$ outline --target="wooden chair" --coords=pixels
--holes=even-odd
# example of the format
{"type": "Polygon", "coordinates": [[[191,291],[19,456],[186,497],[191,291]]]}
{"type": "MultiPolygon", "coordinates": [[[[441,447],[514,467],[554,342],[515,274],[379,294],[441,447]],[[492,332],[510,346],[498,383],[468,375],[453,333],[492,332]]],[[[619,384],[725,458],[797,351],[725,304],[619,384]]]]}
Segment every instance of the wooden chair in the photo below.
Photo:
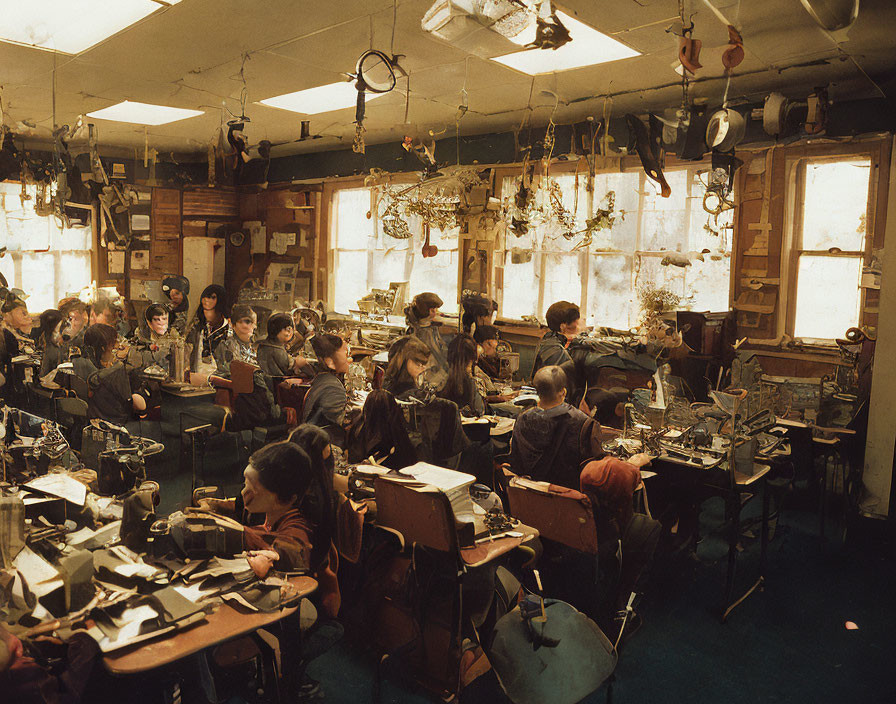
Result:
{"type": "Polygon", "coordinates": [[[576,490],[514,476],[510,479],[507,489],[510,514],[524,523],[538,529],[540,537],[560,543],[580,552],[597,556],[598,550],[597,529],[591,500],[583,493],[576,490]]]}

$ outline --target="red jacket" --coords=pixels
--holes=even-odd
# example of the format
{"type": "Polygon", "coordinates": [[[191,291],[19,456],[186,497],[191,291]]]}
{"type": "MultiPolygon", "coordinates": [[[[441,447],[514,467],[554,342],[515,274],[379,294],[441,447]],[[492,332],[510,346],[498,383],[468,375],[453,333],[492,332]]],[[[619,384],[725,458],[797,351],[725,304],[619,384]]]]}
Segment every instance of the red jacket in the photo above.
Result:
{"type": "Polygon", "coordinates": [[[309,564],[313,544],[314,526],[296,507],[286,512],[273,525],[247,526],[244,530],[244,546],[249,550],[273,549],[281,557],[275,564],[275,568],[287,571],[308,569],[319,583],[320,603],[329,618],[336,618],[341,602],[341,598],[336,573],[338,562],[337,554],[332,545],[327,559],[315,569],[309,564]]]}

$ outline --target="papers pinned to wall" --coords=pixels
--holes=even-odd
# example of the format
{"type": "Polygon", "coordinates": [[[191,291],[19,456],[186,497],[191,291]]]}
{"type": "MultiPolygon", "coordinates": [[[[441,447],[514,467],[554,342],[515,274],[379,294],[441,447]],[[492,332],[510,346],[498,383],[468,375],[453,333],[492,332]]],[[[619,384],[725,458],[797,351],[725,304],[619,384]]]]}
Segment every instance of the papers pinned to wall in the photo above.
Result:
{"type": "Polygon", "coordinates": [[[263,254],[267,253],[267,238],[266,227],[259,221],[248,221],[243,223],[243,228],[248,234],[250,238],[251,247],[250,254],[263,254]]]}
{"type": "Polygon", "coordinates": [[[130,270],[149,270],[149,250],[131,250],[130,270]]]}
{"type": "Polygon", "coordinates": [[[270,247],[271,252],[280,255],[285,255],[288,247],[296,244],[296,234],[287,232],[274,232],[272,236],[270,247]]]}
{"type": "Polygon", "coordinates": [[[122,250],[112,250],[108,252],[108,275],[121,275],[125,273],[125,256],[126,252],[122,250]]]}

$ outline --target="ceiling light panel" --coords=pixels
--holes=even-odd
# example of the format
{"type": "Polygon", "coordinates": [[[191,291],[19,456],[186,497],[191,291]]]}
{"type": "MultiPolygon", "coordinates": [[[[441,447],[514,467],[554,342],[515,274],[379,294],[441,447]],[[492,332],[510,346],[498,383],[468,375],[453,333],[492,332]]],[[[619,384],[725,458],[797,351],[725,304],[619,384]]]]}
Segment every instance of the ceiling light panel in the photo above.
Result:
{"type": "MultiPolygon", "coordinates": [[[[273,97],[259,101],[263,105],[282,109],[308,115],[317,114],[356,106],[358,92],[353,83],[342,81],[273,97]]],[[[366,102],[382,97],[386,93],[367,93],[366,102]]]]}
{"type": "MultiPolygon", "coordinates": [[[[639,52],[581,22],[559,10],[557,15],[570,32],[571,41],[557,49],[532,49],[493,58],[493,60],[529,75],[558,72],[639,56],[639,52]]],[[[519,36],[511,40],[519,42],[534,40],[534,27],[530,27],[519,36]]]]}
{"type": "Polygon", "coordinates": [[[128,101],[124,101],[115,105],[100,110],[87,113],[87,117],[106,120],[147,125],[160,125],[204,114],[203,111],[179,108],[128,101]]]}
{"type": "Polygon", "coordinates": [[[16,3],[4,3],[2,27],[0,27],[0,40],[67,54],[77,54],[84,51],[168,5],[177,4],[181,0],[76,0],[22,0],[16,3]]]}

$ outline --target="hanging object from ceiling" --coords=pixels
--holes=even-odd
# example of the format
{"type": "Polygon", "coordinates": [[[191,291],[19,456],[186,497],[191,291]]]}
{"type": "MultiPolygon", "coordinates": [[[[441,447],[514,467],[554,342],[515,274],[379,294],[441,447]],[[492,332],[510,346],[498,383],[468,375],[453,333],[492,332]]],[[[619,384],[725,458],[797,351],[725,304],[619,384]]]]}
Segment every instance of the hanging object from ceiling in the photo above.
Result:
{"type": "Polygon", "coordinates": [[[835,31],[847,28],[855,22],[859,12],[859,0],[801,0],[802,5],[819,26],[828,31],[835,31]]]}
{"type": "Polygon", "coordinates": [[[354,152],[362,154],[366,152],[363,123],[365,118],[366,105],[365,96],[367,92],[380,94],[387,93],[394,89],[397,81],[396,72],[407,77],[407,73],[399,66],[398,60],[400,55],[387,56],[384,52],[377,50],[367,50],[359,57],[353,77],[357,91],[356,111],[355,116],[356,132],[352,147],[354,152]]]}
{"type": "Polygon", "coordinates": [[[744,138],[746,125],[743,115],[737,111],[729,108],[723,108],[711,114],[706,130],[706,143],[713,151],[730,152],[744,138]]]}
{"type": "Polygon", "coordinates": [[[742,37],[736,28],[732,25],[728,25],[729,42],[722,56],[722,64],[727,72],[740,65],[745,57],[742,37]]]}
{"type": "Polygon", "coordinates": [[[663,175],[664,157],[662,146],[662,124],[654,115],[649,115],[650,132],[639,118],[632,114],[626,114],[625,119],[630,131],[629,150],[636,150],[645,173],[660,186],[662,197],[667,198],[671,195],[671,188],[663,175]]]}
{"type": "Polygon", "coordinates": [[[691,37],[694,28],[694,24],[692,21],[689,26],[682,29],[682,34],[679,38],[679,60],[684,69],[694,74],[703,66],[699,61],[699,57],[702,46],[702,41],[691,37]]]}

